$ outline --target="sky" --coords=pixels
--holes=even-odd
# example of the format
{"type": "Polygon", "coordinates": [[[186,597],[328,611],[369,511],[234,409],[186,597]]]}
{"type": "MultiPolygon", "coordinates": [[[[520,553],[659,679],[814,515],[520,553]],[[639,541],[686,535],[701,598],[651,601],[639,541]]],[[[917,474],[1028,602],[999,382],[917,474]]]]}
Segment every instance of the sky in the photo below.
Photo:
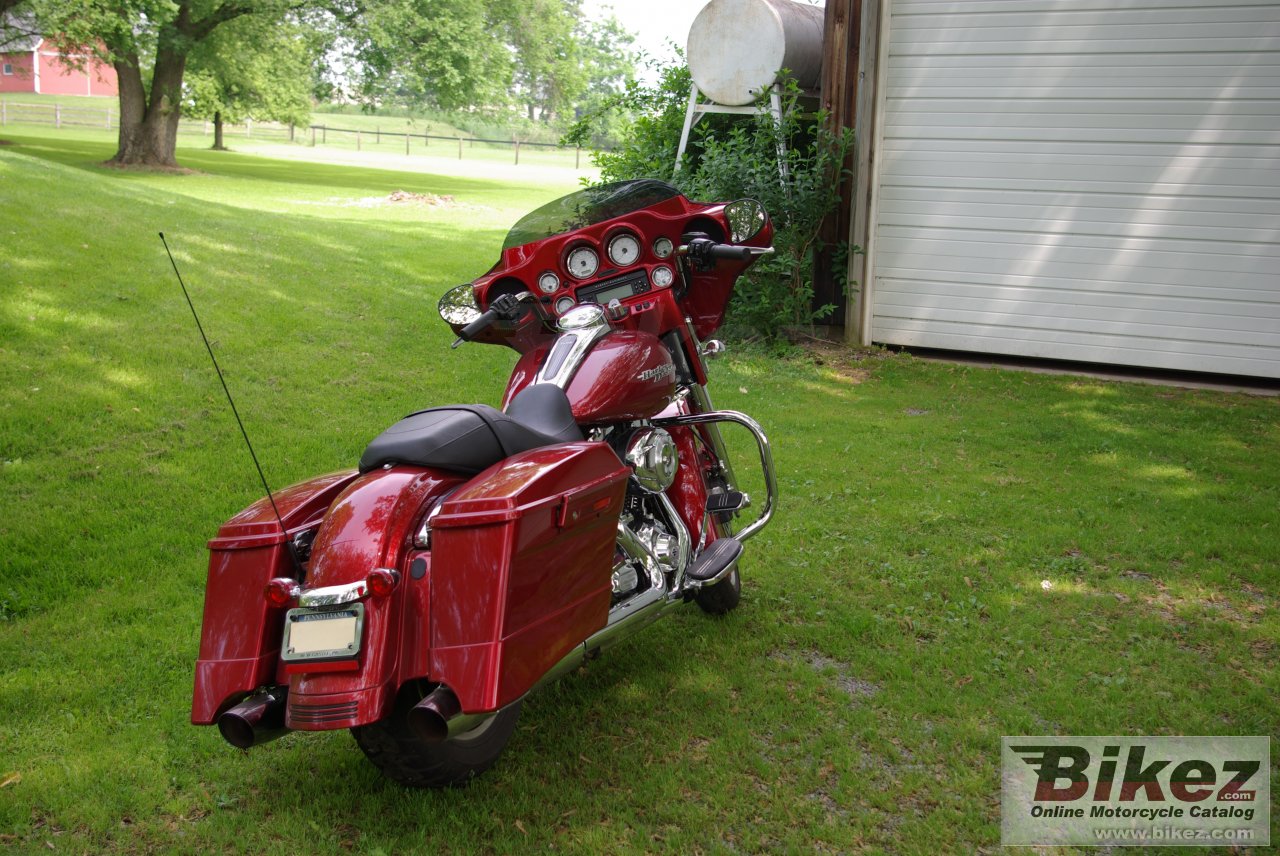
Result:
{"type": "Polygon", "coordinates": [[[588,16],[595,19],[603,18],[610,9],[624,27],[636,35],[636,46],[654,58],[673,58],[666,41],[673,41],[683,49],[693,20],[709,0],[585,0],[582,7],[588,16]]]}
{"type": "MultiPolygon", "coordinates": [[[[600,19],[610,10],[624,27],[636,35],[636,46],[653,58],[670,59],[674,57],[666,42],[673,41],[683,49],[686,45],[690,28],[697,15],[711,0],[583,0],[583,10],[589,18],[600,19]]],[[[652,82],[653,76],[640,69],[641,78],[652,82]]],[[[825,5],[821,0],[800,0],[815,5],[825,5]]]]}

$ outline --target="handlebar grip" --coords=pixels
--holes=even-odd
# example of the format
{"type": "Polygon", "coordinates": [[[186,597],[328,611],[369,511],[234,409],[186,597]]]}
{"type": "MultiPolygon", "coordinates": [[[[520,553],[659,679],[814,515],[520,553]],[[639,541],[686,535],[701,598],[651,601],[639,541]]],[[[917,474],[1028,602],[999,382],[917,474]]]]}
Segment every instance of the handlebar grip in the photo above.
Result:
{"type": "Polygon", "coordinates": [[[494,322],[498,316],[497,312],[491,308],[483,313],[475,320],[468,324],[459,331],[459,338],[465,341],[470,341],[477,335],[494,322]]]}
{"type": "Polygon", "coordinates": [[[716,244],[710,248],[709,255],[714,258],[739,261],[749,261],[752,257],[752,248],[750,247],[725,244],[716,244]]]}

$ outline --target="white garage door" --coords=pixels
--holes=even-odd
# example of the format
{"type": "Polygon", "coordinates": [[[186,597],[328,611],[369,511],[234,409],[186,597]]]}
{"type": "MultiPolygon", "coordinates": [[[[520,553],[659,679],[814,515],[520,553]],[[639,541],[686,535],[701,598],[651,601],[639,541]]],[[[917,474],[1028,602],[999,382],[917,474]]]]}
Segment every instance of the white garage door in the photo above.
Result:
{"type": "Polygon", "coordinates": [[[1280,3],[1237,0],[890,0],[882,43],[879,157],[869,267],[872,340],[893,344],[1280,378],[1280,3]]]}

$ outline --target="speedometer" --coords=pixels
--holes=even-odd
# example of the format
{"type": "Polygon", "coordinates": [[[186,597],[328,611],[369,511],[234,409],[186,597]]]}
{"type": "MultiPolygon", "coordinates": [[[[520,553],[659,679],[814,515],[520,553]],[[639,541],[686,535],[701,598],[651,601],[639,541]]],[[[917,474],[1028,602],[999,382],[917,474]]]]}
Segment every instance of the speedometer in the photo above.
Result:
{"type": "Polygon", "coordinates": [[[599,258],[595,251],[588,247],[579,247],[568,254],[567,261],[567,266],[570,274],[578,279],[585,279],[594,275],[599,267],[599,258]]]}
{"type": "Polygon", "coordinates": [[[629,233],[622,233],[611,239],[608,245],[608,254],[611,261],[616,265],[625,267],[634,263],[638,260],[640,253],[640,242],[635,236],[629,233]]]}

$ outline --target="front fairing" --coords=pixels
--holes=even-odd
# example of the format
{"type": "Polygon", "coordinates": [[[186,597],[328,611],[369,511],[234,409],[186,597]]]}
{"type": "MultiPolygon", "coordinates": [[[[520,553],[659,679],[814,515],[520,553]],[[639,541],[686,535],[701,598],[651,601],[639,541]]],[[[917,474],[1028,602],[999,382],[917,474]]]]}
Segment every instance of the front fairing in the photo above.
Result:
{"type": "MultiPolygon", "coordinates": [[[[722,261],[711,271],[695,272],[674,252],[659,256],[658,247],[679,247],[683,235],[693,232],[705,233],[714,240],[725,241],[729,231],[724,204],[694,203],[661,182],[648,182],[647,194],[636,193],[629,204],[602,204],[575,219],[574,194],[530,215],[513,229],[495,267],[473,282],[477,304],[485,308],[499,295],[529,292],[537,296],[536,308],[519,321],[495,324],[476,340],[507,345],[522,354],[547,346],[555,334],[554,321],[570,308],[584,302],[604,302],[626,285],[632,292],[617,298],[626,315],[614,323],[618,329],[641,331],[661,336],[682,326],[688,317],[698,338],[707,338],[722,324],[735,281],[754,261],[722,261]],[[620,235],[635,236],[641,248],[639,256],[623,265],[610,260],[609,242],[620,235]],[[589,276],[575,276],[567,261],[572,252],[587,248],[600,260],[597,270],[589,276]],[[557,284],[549,292],[538,286],[549,275],[557,284]],[[574,227],[548,234],[556,226],[574,227]],[[629,206],[642,201],[648,203],[637,209],[629,206]]],[[[762,247],[771,245],[773,230],[769,223],[747,243],[762,247]]]]}

